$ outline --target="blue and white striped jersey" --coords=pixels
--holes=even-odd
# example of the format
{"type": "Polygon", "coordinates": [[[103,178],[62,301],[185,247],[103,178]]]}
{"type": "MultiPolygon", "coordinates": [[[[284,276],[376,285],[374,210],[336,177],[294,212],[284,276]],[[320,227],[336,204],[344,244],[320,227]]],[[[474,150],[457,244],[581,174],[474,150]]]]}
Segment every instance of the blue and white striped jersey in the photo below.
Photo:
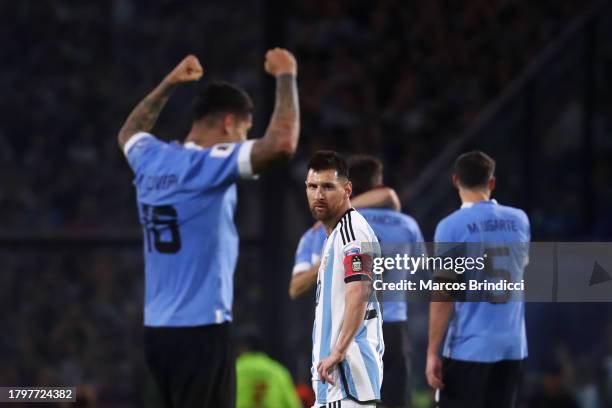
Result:
{"type": "Polygon", "coordinates": [[[365,318],[348,349],[345,360],[341,362],[332,374],[335,384],[323,383],[319,378],[316,368],[319,362],[330,354],[338,339],[344,318],[346,285],[354,280],[371,279],[371,262],[373,258],[380,256],[380,249],[376,235],[363,216],[353,209],[349,209],[344,215],[332,231],[323,250],[321,264],[318,272],[316,313],[313,331],[313,355],[312,378],[317,404],[321,405],[348,398],[361,402],[373,402],[380,399],[380,390],[383,378],[383,366],[382,359],[384,351],[381,312],[374,290],[369,296],[365,318]]]}

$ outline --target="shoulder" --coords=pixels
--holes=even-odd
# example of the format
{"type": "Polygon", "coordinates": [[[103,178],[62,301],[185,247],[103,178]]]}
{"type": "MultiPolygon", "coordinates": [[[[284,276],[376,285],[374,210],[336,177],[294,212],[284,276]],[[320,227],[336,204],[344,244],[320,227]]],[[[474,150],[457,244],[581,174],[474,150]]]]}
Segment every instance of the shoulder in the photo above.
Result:
{"type": "Polygon", "coordinates": [[[438,242],[449,241],[453,241],[453,232],[456,228],[458,224],[462,223],[464,221],[465,217],[464,209],[458,209],[441,220],[437,224],[434,235],[434,240],[438,242]]]}
{"type": "Polygon", "coordinates": [[[132,153],[138,152],[153,146],[161,147],[167,145],[166,143],[157,138],[153,134],[146,132],[138,132],[128,139],[126,143],[123,146],[123,151],[126,156],[128,156],[132,153]]]}
{"type": "Polygon", "coordinates": [[[448,215],[438,222],[437,227],[438,228],[447,228],[452,226],[461,221],[465,218],[465,214],[466,213],[463,211],[467,209],[457,209],[450,214],[448,215]]]}

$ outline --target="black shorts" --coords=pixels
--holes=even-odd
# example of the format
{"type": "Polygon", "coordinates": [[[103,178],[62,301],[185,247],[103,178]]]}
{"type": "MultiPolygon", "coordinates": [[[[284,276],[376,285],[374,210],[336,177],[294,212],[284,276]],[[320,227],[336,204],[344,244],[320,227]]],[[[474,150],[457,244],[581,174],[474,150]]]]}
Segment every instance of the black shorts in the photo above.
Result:
{"type": "Polygon", "coordinates": [[[407,322],[383,322],[383,336],[385,344],[385,352],[383,356],[383,363],[384,367],[383,376],[383,381],[381,389],[381,399],[382,405],[390,407],[409,407],[411,396],[410,375],[411,371],[410,354],[410,345],[407,322]]]}
{"type": "Polygon", "coordinates": [[[226,324],[191,327],[167,327],[157,328],[145,327],[144,337],[145,357],[159,390],[165,407],[170,408],[234,407],[236,388],[236,361],[234,349],[230,337],[230,324],[226,324]]]}
{"type": "Polygon", "coordinates": [[[439,408],[512,408],[516,407],[519,388],[521,381],[523,360],[508,360],[492,363],[483,363],[462,361],[444,358],[443,362],[442,377],[444,388],[440,393],[439,408]]]}

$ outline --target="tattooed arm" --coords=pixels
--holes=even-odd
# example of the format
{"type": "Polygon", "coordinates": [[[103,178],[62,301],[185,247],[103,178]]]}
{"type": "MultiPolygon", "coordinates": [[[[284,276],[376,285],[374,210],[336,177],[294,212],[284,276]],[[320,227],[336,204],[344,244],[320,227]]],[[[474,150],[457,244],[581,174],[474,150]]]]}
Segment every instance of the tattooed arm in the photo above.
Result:
{"type": "Polygon", "coordinates": [[[200,79],[203,74],[203,70],[197,58],[192,55],[188,55],[168,74],[160,84],[137,105],[128,117],[121,129],[118,135],[118,143],[122,148],[133,135],[141,131],[148,132],[153,128],[160,113],[172,92],[176,86],[182,83],[196,81],[200,79]]]}
{"type": "Polygon", "coordinates": [[[259,173],[273,162],[278,160],[289,159],[296,150],[299,136],[300,120],[298,94],[296,78],[297,72],[297,64],[292,54],[286,50],[277,48],[267,52],[266,56],[265,67],[266,72],[276,77],[276,92],[275,107],[266,132],[264,136],[256,141],[251,152],[251,159],[254,173],[259,173]]]}

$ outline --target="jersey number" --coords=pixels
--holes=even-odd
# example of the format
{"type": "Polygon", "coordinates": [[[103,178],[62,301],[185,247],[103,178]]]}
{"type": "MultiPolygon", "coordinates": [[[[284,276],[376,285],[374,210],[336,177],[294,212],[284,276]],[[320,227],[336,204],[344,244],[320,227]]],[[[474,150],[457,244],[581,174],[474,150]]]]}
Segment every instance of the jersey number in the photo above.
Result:
{"type": "Polygon", "coordinates": [[[178,219],[176,209],[172,206],[168,205],[158,206],[142,205],[144,221],[145,235],[145,240],[149,253],[152,249],[151,241],[153,241],[154,248],[157,252],[167,254],[173,254],[179,252],[181,248],[181,241],[178,223],[178,219]],[[162,231],[170,235],[170,240],[162,240],[162,231]]]}
{"type": "MultiPolygon", "coordinates": [[[[496,278],[510,282],[512,282],[512,277],[509,271],[505,269],[493,267],[493,257],[508,257],[510,254],[508,247],[490,247],[485,249],[486,258],[485,259],[485,268],[487,277],[496,278]]],[[[511,297],[510,291],[506,291],[501,294],[495,294],[495,292],[489,292],[487,295],[487,302],[494,304],[507,303],[511,297]]]]}

